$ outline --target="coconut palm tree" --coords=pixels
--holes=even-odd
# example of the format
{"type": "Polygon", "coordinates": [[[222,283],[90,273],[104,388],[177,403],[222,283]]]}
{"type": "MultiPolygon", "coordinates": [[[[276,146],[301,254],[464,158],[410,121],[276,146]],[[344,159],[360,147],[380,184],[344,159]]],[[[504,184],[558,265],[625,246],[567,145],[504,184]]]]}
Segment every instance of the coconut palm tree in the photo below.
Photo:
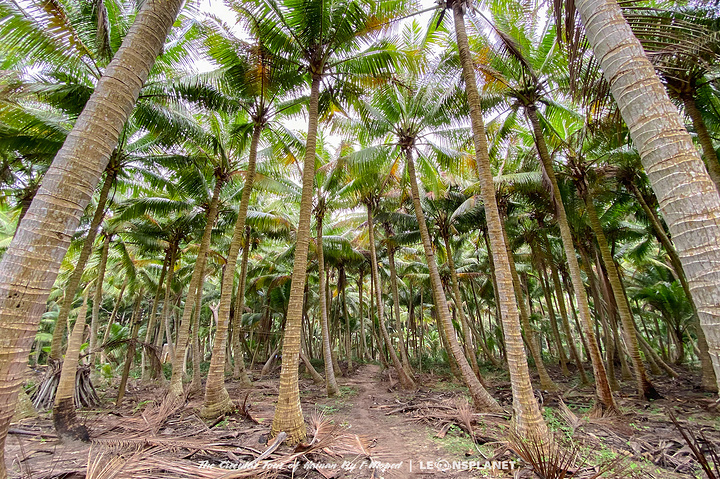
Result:
{"type": "MultiPolygon", "coordinates": [[[[48,295],[53,284],[70,239],[117,143],[119,135],[181,6],[181,1],[172,0],[161,5],[153,0],[144,3],[125,39],[100,79],[86,106],[45,176],[42,184],[24,218],[13,241],[0,262],[0,315],[4,318],[0,327],[3,352],[0,356],[0,377],[6,386],[0,398],[0,450],[4,450],[5,439],[14,408],[24,369],[15,366],[25,361],[48,295]],[[67,198],[77,198],[77,202],[68,204],[67,198]]],[[[0,457],[0,479],[6,478],[4,452],[0,457]]]]}

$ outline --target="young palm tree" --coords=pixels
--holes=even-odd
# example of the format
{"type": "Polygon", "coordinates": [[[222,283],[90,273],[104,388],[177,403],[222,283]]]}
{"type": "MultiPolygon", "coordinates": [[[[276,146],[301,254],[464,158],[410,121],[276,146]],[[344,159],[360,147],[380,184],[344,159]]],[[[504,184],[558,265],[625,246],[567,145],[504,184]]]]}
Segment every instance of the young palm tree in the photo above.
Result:
{"type": "Polygon", "coordinates": [[[318,0],[285,1],[273,0],[262,0],[255,6],[251,7],[248,21],[251,29],[260,41],[271,51],[297,66],[300,72],[308,75],[310,90],[308,109],[308,127],[302,178],[302,192],[289,306],[282,351],[283,358],[278,402],[271,429],[271,436],[285,431],[291,443],[303,440],[307,435],[299,399],[298,370],[302,316],[312,205],[316,144],[321,91],[324,90],[323,103],[330,101],[331,93],[340,94],[346,98],[354,95],[357,90],[347,80],[364,75],[381,76],[391,62],[392,54],[382,43],[363,48],[361,41],[370,41],[382,26],[388,15],[396,14],[402,4],[398,2],[378,2],[371,0],[342,0],[338,2],[326,2],[318,0]],[[323,84],[332,73],[334,85],[323,84]]]}
{"type": "MultiPolygon", "coordinates": [[[[180,0],[165,2],[149,1],[144,3],[124,41],[103,75],[63,147],[53,161],[33,202],[19,227],[16,236],[0,262],[0,315],[3,319],[1,329],[0,378],[5,386],[0,396],[0,451],[4,450],[5,439],[14,408],[24,369],[17,366],[25,362],[40,318],[45,309],[47,298],[72,235],[117,143],[119,135],[181,6],[180,0]],[[67,198],[76,198],[76,202],[69,202],[67,198]]],[[[6,478],[4,453],[0,453],[0,479],[6,478]]]]}

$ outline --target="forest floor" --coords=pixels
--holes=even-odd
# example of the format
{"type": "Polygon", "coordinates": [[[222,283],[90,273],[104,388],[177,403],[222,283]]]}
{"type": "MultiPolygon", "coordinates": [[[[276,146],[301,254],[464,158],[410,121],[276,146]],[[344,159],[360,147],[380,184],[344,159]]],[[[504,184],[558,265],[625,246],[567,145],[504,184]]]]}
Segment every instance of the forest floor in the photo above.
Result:
{"type": "MultiPolygon", "coordinates": [[[[116,379],[100,385],[103,408],[78,411],[78,417],[90,430],[92,443],[58,441],[48,412],[13,423],[6,445],[6,460],[10,478],[194,478],[249,477],[342,478],[469,477],[524,478],[536,477],[509,435],[509,416],[474,413],[468,405],[467,391],[445,375],[433,372],[418,374],[417,391],[401,391],[394,376],[375,364],[363,364],[339,379],[340,395],[327,399],[324,388],[303,376],[300,387],[303,410],[309,425],[309,444],[296,448],[282,444],[266,457],[256,458],[276,444],[267,439],[278,391],[278,371],[254,382],[251,389],[241,389],[237,383],[228,380],[228,391],[238,406],[237,411],[214,421],[203,421],[197,414],[202,402],[202,393],[193,395],[179,410],[166,410],[161,407],[163,386],[132,381],[121,407],[115,409],[116,379]]],[[[655,377],[655,385],[665,398],[645,403],[634,398],[631,381],[617,394],[622,417],[589,419],[594,391],[551,370],[563,394],[542,394],[545,420],[555,432],[562,453],[557,461],[570,462],[568,478],[627,477],[666,479],[703,477],[697,459],[666,413],[670,410],[705,451],[720,450],[720,419],[713,396],[694,388],[700,379],[687,370],[676,380],[655,377]]],[[[510,386],[506,374],[495,372],[485,375],[491,393],[510,411],[510,386]]]]}

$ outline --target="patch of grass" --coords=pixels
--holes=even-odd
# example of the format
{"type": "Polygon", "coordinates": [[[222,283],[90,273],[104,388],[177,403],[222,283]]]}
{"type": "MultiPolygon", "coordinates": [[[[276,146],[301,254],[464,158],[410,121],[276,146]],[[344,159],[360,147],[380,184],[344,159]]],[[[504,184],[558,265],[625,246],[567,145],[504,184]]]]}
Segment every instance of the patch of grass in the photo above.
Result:
{"type": "MultiPolygon", "coordinates": [[[[443,447],[449,454],[465,459],[468,452],[472,452],[473,456],[478,454],[475,443],[466,432],[456,425],[452,425],[444,438],[440,438],[436,437],[436,432],[432,430],[427,431],[431,440],[435,443],[443,447]]],[[[488,454],[492,455],[492,452],[489,448],[488,451],[483,451],[487,457],[488,454]]],[[[478,446],[482,449],[483,446],[478,446]]]]}
{"type": "Polygon", "coordinates": [[[359,392],[357,388],[352,386],[340,386],[339,389],[339,398],[345,399],[351,397],[357,396],[358,392],[359,392]]]}
{"type": "Polygon", "coordinates": [[[569,426],[565,421],[558,417],[553,409],[549,407],[545,407],[543,410],[543,416],[546,422],[548,427],[553,431],[562,432],[565,437],[569,440],[572,438],[573,432],[572,427],[569,426]]]}

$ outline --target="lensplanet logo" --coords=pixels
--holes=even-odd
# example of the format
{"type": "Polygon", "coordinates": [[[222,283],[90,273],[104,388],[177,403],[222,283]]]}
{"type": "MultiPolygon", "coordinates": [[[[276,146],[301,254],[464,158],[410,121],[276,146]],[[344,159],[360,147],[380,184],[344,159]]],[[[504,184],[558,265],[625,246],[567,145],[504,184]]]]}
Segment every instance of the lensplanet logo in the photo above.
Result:
{"type": "Polygon", "coordinates": [[[515,469],[516,462],[514,460],[498,461],[449,461],[445,459],[437,459],[434,461],[419,461],[419,469],[422,471],[433,471],[444,472],[452,470],[459,470],[463,471],[472,470],[493,470],[510,471],[515,469]]]}

